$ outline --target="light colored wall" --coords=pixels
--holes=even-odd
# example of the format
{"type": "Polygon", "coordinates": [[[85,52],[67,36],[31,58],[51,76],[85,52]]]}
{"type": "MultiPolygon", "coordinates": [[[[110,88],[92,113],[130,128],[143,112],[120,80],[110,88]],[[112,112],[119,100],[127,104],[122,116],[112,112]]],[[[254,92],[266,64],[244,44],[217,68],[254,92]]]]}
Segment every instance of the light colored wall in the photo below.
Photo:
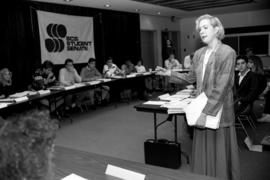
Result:
{"type": "MultiPolygon", "coordinates": [[[[162,45],[161,32],[165,30],[166,29],[169,31],[180,31],[180,20],[176,19],[173,23],[170,18],[171,17],[163,17],[147,15],[140,15],[140,29],[143,30],[150,30],[155,32],[155,38],[154,36],[155,45],[155,65],[157,65],[161,66],[162,64],[162,45]]],[[[180,40],[178,40],[179,42],[180,45],[180,40]]]]}
{"type": "MultiPolygon", "coordinates": [[[[270,25],[270,10],[268,9],[269,10],[252,11],[235,13],[225,14],[219,14],[214,16],[216,16],[220,19],[224,27],[226,28],[243,27],[261,25],[270,25]]],[[[182,58],[191,52],[196,50],[200,41],[199,37],[196,31],[195,30],[195,23],[196,17],[193,17],[189,18],[184,18],[180,20],[181,40],[181,52],[182,58]],[[186,49],[186,51],[183,50],[186,49]]],[[[270,66],[270,57],[263,57],[263,62],[265,66],[270,66]]]]}

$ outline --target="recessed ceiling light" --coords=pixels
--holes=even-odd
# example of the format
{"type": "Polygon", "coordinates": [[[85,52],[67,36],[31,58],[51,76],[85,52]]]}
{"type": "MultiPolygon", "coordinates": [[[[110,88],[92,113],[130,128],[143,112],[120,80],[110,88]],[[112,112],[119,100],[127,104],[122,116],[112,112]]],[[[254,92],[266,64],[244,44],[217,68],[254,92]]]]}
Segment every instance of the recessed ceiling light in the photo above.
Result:
{"type": "Polygon", "coordinates": [[[160,12],[156,13],[159,15],[162,13],[160,12]]]}
{"type": "Polygon", "coordinates": [[[139,9],[135,9],[136,12],[139,12],[141,10],[139,9]]]}
{"type": "Polygon", "coordinates": [[[73,0],[63,0],[66,2],[71,2],[73,0]]]}
{"type": "Polygon", "coordinates": [[[112,5],[108,4],[103,5],[108,8],[111,7],[111,6],[112,5]]]}

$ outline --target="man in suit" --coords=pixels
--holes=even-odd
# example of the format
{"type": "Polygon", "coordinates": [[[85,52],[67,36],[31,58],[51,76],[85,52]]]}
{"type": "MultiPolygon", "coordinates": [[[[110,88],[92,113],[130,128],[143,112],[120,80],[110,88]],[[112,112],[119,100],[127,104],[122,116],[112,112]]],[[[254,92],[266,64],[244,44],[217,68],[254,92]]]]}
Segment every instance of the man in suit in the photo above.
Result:
{"type": "Polygon", "coordinates": [[[243,112],[248,106],[249,105],[253,103],[253,102],[257,97],[257,88],[258,82],[254,73],[249,69],[248,64],[248,60],[247,56],[238,56],[236,62],[237,68],[239,71],[238,75],[235,76],[235,94],[234,92],[235,100],[234,98],[235,106],[235,111],[236,115],[243,112]]]}

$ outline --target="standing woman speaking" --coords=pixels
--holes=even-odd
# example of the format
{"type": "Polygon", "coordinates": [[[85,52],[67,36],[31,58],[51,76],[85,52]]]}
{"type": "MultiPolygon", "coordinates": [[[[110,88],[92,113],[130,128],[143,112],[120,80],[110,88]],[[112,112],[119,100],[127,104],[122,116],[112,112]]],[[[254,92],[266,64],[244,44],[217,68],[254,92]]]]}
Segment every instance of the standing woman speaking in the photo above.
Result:
{"type": "Polygon", "coordinates": [[[224,37],[224,30],[223,26],[218,18],[206,14],[196,19],[196,29],[198,32],[202,41],[206,45],[195,52],[190,72],[187,74],[182,74],[175,72],[161,70],[157,74],[166,76],[170,76],[170,81],[173,83],[181,83],[185,82],[192,83],[196,82],[197,95],[204,92],[208,98],[208,101],[196,123],[194,132],[191,170],[195,173],[222,178],[228,180],[240,180],[240,172],[237,140],[234,123],[235,121],[233,105],[234,68],[236,56],[235,51],[229,46],[222,43],[221,41],[224,37]],[[220,125],[218,130],[205,129],[206,115],[216,116],[223,104],[223,112],[221,116],[220,125]]]}

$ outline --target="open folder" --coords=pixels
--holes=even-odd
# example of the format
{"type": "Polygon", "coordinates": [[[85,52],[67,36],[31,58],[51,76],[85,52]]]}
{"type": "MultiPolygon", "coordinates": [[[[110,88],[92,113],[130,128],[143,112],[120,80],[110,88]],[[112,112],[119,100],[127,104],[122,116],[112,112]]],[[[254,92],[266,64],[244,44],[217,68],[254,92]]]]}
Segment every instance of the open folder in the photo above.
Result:
{"type": "MultiPolygon", "coordinates": [[[[208,99],[204,92],[191,101],[191,103],[184,108],[184,112],[185,112],[188,124],[188,125],[193,126],[195,125],[204,108],[207,103],[208,99]]],[[[223,105],[222,105],[216,116],[212,116],[208,115],[207,114],[205,127],[207,128],[214,129],[218,129],[219,127],[221,117],[223,108],[223,105]]]]}

